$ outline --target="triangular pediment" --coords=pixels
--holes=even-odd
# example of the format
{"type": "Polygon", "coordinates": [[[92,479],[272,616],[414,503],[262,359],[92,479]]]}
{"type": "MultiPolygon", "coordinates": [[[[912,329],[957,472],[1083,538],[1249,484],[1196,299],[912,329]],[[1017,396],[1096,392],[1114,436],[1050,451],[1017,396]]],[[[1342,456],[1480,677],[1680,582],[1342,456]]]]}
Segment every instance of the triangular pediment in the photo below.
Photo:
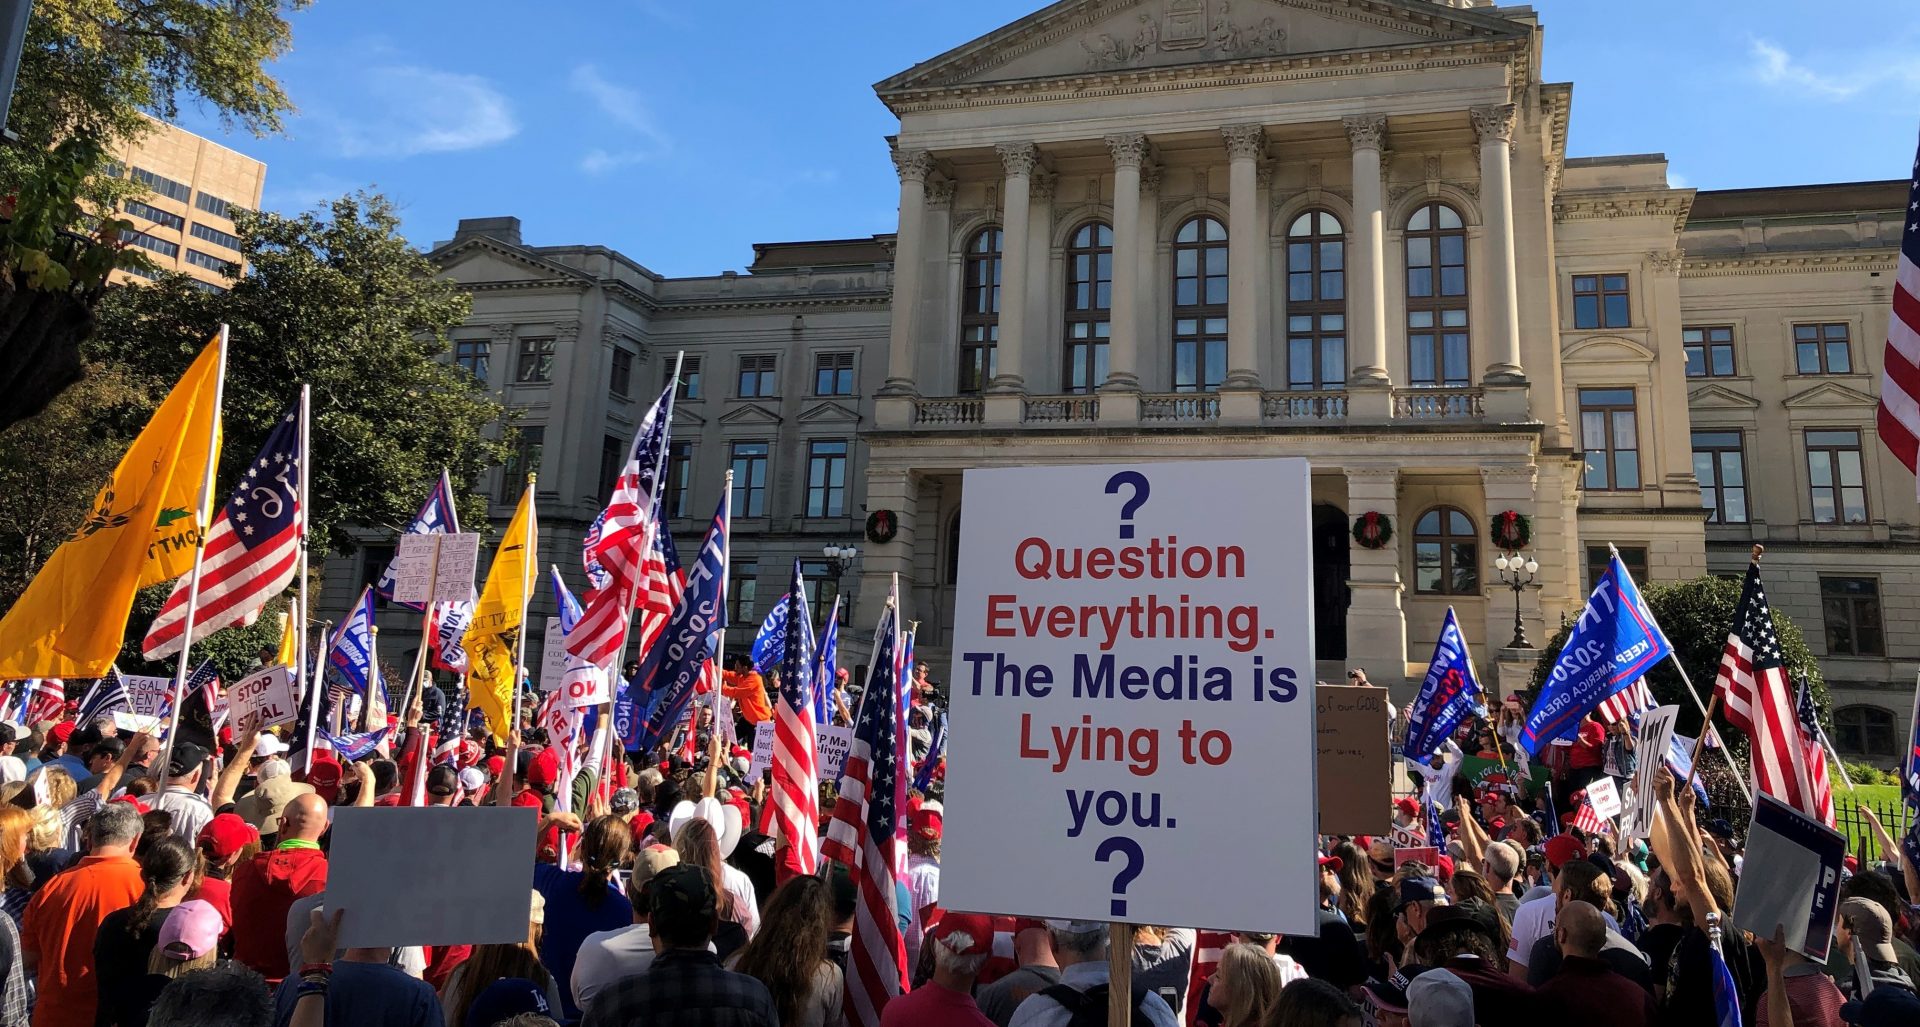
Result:
{"type": "Polygon", "coordinates": [[[858,411],[840,403],[830,401],[821,403],[802,412],[797,419],[802,423],[857,423],[861,419],[858,411]]]}
{"type": "Polygon", "coordinates": [[[1708,384],[1689,391],[1688,402],[1689,408],[1693,410],[1757,410],[1761,404],[1754,399],[1721,385],[1708,384]]]}
{"type": "Polygon", "coordinates": [[[1832,382],[1823,382],[1786,399],[1782,405],[1789,409],[1818,409],[1874,407],[1877,401],[1866,393],[1832,382]]]}
{"type": "Polygon", "coordinates": [[[875,88],[883,96],[902,91],[1140,71],[1187,65],[1238,62],[1527,37],[1528,27],[1496,15],[1452,8],[1422,0],[1394,3],[1375,0],[1064,0],[881,82],[875,88]]]}
{"type": "Polygon", "coordinates": [[[719,422],[724,425],[777,425],[782,421],[777,411],[753,404],[746,404],[737,407],[720,416],[719,422]]]}
{"type": "Polygon", "coordinates": [[[463,285],[564,280],[570,282],[585,281],[588,277],[577,270],[539,258],[522,248],[484,236],[457,241],[432,252],[428,256],[441,268],[439,276],[463,285]]]}
{"type": "Polygon", "coordinates": [[[705,418],[696,413],[683,403],[676,403],[673,408],[671,422],[673,426],[703,427],[707,423],[705,418]]]}

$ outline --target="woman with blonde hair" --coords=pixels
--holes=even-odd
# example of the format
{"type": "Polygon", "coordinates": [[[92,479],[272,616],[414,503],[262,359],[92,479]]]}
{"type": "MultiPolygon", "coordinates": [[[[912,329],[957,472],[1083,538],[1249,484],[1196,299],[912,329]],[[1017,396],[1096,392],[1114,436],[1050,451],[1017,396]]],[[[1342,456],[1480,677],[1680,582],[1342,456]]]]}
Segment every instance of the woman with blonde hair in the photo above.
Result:
{"type": "Polygon", "coordinates": [[[779,1013],[780,1023],[792,1027],[830,1027],[844,1022],[842,1011],[844,981],[841,969],[827,958],[827,943],[834,924],[830,887],[826,880],[813,875],[792,878],[774,892],[764,913],[760,931],[737,955],[731,969],[760,980],[768,989],[779,1013]]]}
{"type": "Polygon", "coordinates": [[[502,979],[519,978],[530,980],[545,990],[550,1008],[557,1011],[561,1008],[561,993],[556,980],[540,962],[539,947],[543,939],[546,903],[540,892],[533,891],[528,937],[525,942],[475,945],[468,958],[454,970],[441,991],[440,998],[447,1027],[463,1027],[472,1002],[491,985],[502,979]]]}
{"type": "Polygon", "coordinates": [[[1205,1004],[1221,1014],[1224,1027],[1259,1027],[1278,1000],[1283,986],[1280,971],[1271,955],[1256,945],[1235,942],[1224,949],[1217,967],[1208,982],[1205,1004]]]}

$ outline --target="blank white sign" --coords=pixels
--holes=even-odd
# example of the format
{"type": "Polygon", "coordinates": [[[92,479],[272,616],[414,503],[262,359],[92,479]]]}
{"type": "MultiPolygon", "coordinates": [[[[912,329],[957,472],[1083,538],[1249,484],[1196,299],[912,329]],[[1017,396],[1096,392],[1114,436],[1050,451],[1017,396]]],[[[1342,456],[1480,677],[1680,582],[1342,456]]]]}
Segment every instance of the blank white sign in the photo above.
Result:
{"type": "Polygon", "coordinates": [[[525,942],[528,936],[537,811],[526,807],[344,807],[334,810],[326,899],[327,910],[346,910],[339,941],[340,948],[525,942]]]}

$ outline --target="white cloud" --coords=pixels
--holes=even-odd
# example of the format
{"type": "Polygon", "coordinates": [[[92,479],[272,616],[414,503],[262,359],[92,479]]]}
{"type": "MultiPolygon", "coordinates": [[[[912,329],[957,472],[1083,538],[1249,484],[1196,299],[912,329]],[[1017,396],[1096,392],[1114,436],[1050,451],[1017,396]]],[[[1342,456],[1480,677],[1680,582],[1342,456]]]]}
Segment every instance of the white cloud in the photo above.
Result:
{"type": "Polygon", "coordinates": [[[508,99],[483,77],[410,65],[378,67],[359,75],[348,88],[359,94],[349,98],[358,114],[351,119],[332,113],[319,116],[332,130],[335,149],[345,157],[407,157],[421,154],[465,151],[496,145],[515,136],[520,128],[508,99]]]}
{"type": "Polygon", "coordinates": [[[1920,88],[1920,60],[1908,49],[1856,54],[1841,63],[1829,62],[1842,70],[1821,70],[1804,59],[1795,57],[1784,48],[1768,40],[1756,38],[1750,42],[1751,72],[1760,82],[1817,99],[1836,101],[1846,100],[1879,86],[1920,88]]]}
{"type": "Polygon", "coordinates": [[[591,148],[579,159],[580,170],[591,175],[599,175],[625,166],[647,162],[671,150],[671,140],[656,124],[644,99],[638,91],[610,81],[592,64],[583,64],[573,69],[569,81],[572,88],[592,101],[603,116],[619,130],[609,134],[618,138],[611,140],[609,146],[591,148]]]}

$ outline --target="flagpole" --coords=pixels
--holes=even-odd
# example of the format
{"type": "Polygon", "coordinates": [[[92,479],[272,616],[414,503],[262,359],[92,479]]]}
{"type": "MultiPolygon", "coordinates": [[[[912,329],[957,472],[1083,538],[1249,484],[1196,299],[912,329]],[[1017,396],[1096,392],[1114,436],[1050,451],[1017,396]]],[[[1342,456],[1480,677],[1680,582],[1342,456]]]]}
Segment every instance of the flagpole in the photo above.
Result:
{"type": "Polygon", "coordinates": [[[218,334],[219,358],[215,381],[214,406],[198,510],[198,534],[188,584],[181,648],[177,660],[167,737],[159,766],[164,774],[169,766],[178,725],[194,630],[205,551],[205,544],[211,518],[218,458],[217,441],[220,437],[229,336],[229,325],[222,323],[218,334]]]}
{"type": "MultiPolygon", "coordinates": [[[[709,706],[713,713],[713,724],[710,732],[709,763],[703,783],[703,797],[711,797],[716,793],[720,747],[720,717],[723,711],[721,701],[722,682],[716,680],[709,696],[709,706]]],[[[724,663],[726,628],[724,615],[731,598],[728,594],[728,583],[723,579],[720,585],[722,620],[723,626],[715,633],[715,643],[709,655],[709,661],[718,660],[724,663]]],[[[727,576],[731,576],[731,503],[726,504],[728,522],[722,535],[722,555],[721,564],[727,576]]],[[[735,473],[730,467],[723,476],[723,496],[730,495],[735,473]]],[[[689,728],[697,734],[697,716],[689,728]]]]}
{"type": "Polygon", "coordinates": [[[537,567],[537,554],[535,544],[537,536],[537,517],[535,493],[536,474],[528,473],[525,498],[528,513],[523,564],[522,598],[519,622],[520,627],[515,639],[510,730],[517,733],[520,727],[522,680],[524,673],[524,655],[527,630],[527,614],[531,599],[533,570],[537,567]]]}
{"type": "Polygon", "coordinates": [[[297,576],[297,596],[298,616],[294,620],[296,664],[296,694],[304,698],[308,682],[306,656],[307,636],[307,620],[309,613],[309,551],[311,507],[309,503],[309,484],[312,475],[310,445],[310,385],[304,383],[301,387],[298,429],[299,514],[300,518],[297,576]]]}
{"type": "MultiPolygon", "coordinates": [[[[322,645],[316,649],[314,657],[314,673],[309,679],[312,685],[309,701],[309,714],[305,748],[304,772],[310,773],[315,739],[320,712],[320,699],[325,690],[322,680],[324,676],[321,665],[332,630],[332,620],[323,622],[322,645]]],[[[299,656],[303,666],[307,660],[306,655],[303,651],[299,656]]]]}

